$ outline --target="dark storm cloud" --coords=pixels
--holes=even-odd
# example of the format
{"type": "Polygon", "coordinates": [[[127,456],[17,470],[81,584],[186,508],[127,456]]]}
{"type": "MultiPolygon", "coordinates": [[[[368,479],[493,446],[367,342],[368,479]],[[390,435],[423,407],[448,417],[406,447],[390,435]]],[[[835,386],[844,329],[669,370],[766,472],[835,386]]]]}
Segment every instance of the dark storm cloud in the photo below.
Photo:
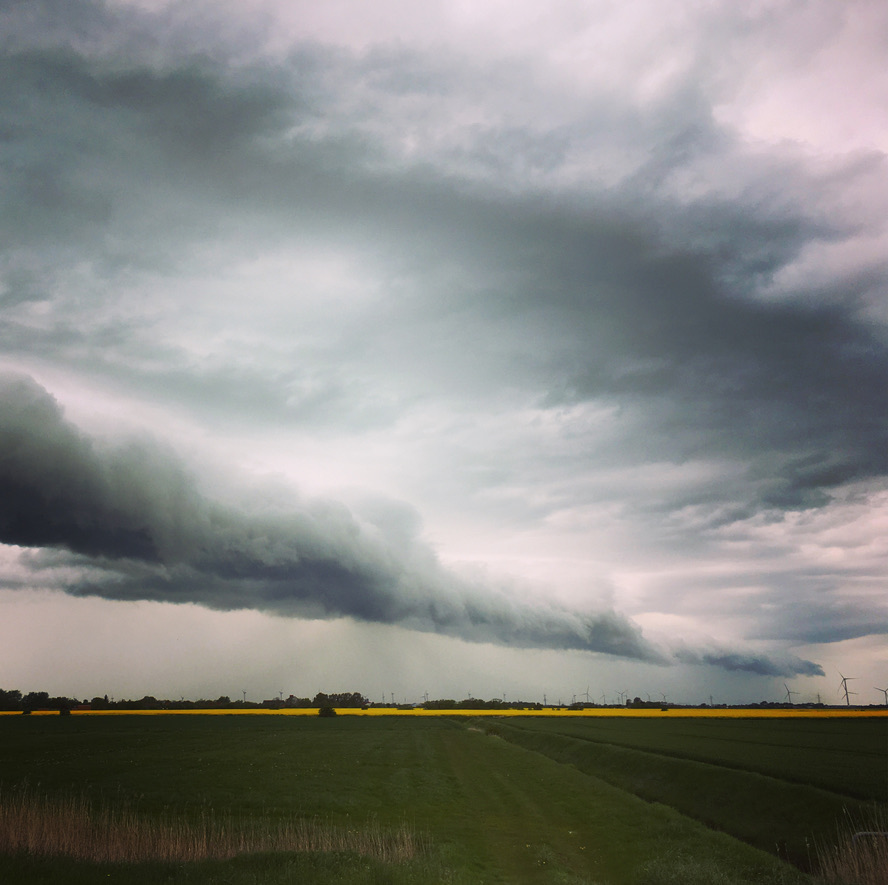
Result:
{"type": "Polygon", "coordinates": [[[675,659],[682,663],[698,665],[702,664],[718,667],[728,671],[740,671],[765,676],[825,676],[823,667],[813,662],[804,660],[792,655],[776,656],[737,651],[722,648],[702,651],[683,648],[675,652],[675,659]]]}
{"type": "Polygon", "coordinates": [[[186,223],[194,226],[191,237],[214,228],[206,214],[209,195],[200,192],[207,179],[229,182],[230,196],[237,197],[247,142],[280,125],[278,117],[291,103],[280,90],[245,79],[233,85],[201,69],[214,69],[204,61],[162,73],[146,67],[124,67],[85,58],[66,50],[45,49],[6,54],[0,60],[0,111],[4,120],[6,148],[11,159],[0,196],[4,203],[6,248],[22,247],[61,250],[75,246],[88,249],[112,264],[124,260],[157,262],[160,248],[174,249],[169,233],[178,234],[186,223]],[[120,227],[114,239],[123,255],[108,247],[108,227],[120,227]],[[164,225],[174,228],[164,236],[164,225]],[[193,203],[200,196],[200,209],[193,203]]]}
{"type": "Polygon", "coordinates": [[[65,588],[71,593],[103,595],[107,598],[193,602],[217,609],[253,608],[285,615],[342,616],[514,646],[589,650],[660,663],[666,659],[643,638],[638,627],[616,613],[581,615],[549,605],[516,602],[507,593],[472,585],[444,572],[429,549],[412,537],[405,537],[403,520],[389,536],[383,527],[363,527],[343,506],[321,502],[306,503],[291,512],[240,512],[204,498],[175,458],[146,441],[113,451],[104,451],[66,422],[56,401],[31,380],[20,376],[3,376],[0,392],[0,538],[5,544],[70,551],[89,577],[69,580],[65,588]]]}
{"type": "MultiPolygon", "coordinates": [[[[285,615],[329,618],[339,616],[516,647],[584,650],[661,664],[669,663],[672,656],[649,643],[635,624],[617,612],[582,613],[542,602],[521,601],[509,592],[449,575],[426,546],[416,539],[412,519],[383,506],[378,525],[361,524],[347,509],[333,502],[303,502],[289,511],[251,504],[240,510],[207,499],[174,456],[146,440],[113,450],[103,449],[65,420],[57,401],[28,377],[4,375],[0,389],[0,541],[45,552],[29,560],[36,576],[56,567],[66,570],[61,588],[74,595],[97,595],[112,599],[190,602],[221,610],[250,608],[285,615]]],[[[787,664],[737,653],[707,654],[684,650],[674,659],[757,673],[818,672],[817,665],[797,660],[787,664]]]]}
{"type": "MultiPolygon", "coordinates": [[[[496,384],[504,371],[551,407],[590,400],[617,402],[644,417],[645,437],[626,441],[610,457],[664,458],[725,457],[747,463],[746,488],[730,488],[736,508],[795,508],[820,504],[831,487],[888,471],[888,350],[882,337],[857,316],[855,293],[831,292],[813,302],[765,302],[757,289],[810,244],[840,239],[850,231],[805,211],[803,192],[821,183],[801,167],[763,161],[749,202],[702,197],[685,207],[661,192],[656,183],[694,154],[728,154],[738,146],[714,125],[694,97],[676,96],[667,116],[675,133],[652,144],[650,161],[617,190],[570,203],[457,182],[430,169],[389,168],[383,148],[341,121],[338,135],[301,134],[291,127],[322,118],[324,100],[332,103],[349,70],[365,73],[373,59],[356,62],[314,48],[287,72],[241,71],[236,81],[207,62],[164,71],[89,60],[68,51],[21,52],[3,59],[4,99],[12,144],[21,143],[23,160],[5,187],[8,242],[32,249],[40,240],[91,251],[105,263],[160,260],[204,236],[225,234],[224,206],[234,207],[264,231],[282,223],[296,236],[328,235],[342,242],[365,240],[369,232],[407,280],[459,273],[445,301],[433,290],[423,303],[434,318],[435,349],[422,345],[429,319],[394,306],[393,324],[363,327],[362,354],[382,372],[385,359],[434,375],[435,352],[450,354],[470,327],[496,331],[501,367],[480,350],[463,354],[473,389],[496,384]],[[779,184],[790,201],[762,199],[779,184]],[[106,229],[116,223],[120,231],[109,251],[106,229]]],[[[197,403],[220,400],[236,411],[238,384],[218,384],[215,397],[188,394],[194,380],[167,385],[169,370],[147,360],[147,379],[197,403]]],[[[35,274],[18,273],[6,284],[9,300],[33,297],[35,274]]],[[[266,413],[281,416],[281,398],[268,391],[266,413]]],[[[29,351],[58,347],[45,331],[29,351]]],[[[27,339],[10,325],[9,346],[27,339]]],[[[508,149],[526,154],[535,136],[508,149]]],[[[345,337],[338,344],[345,352],[354,342],[345,337]]]]}

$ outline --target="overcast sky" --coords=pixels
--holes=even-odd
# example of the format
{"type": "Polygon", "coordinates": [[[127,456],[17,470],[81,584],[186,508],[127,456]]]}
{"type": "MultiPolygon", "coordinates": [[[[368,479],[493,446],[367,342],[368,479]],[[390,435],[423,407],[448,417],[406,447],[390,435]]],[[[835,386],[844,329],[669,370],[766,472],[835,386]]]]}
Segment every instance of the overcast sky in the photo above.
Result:
{"type": "Polygon", "coordinates": [[[314,0],[0,0],[0,687],[81,696],[249,697],[359,690],[372,699],[475,696],[559,700],[632,694],[691,703],[798,699],[837,702],[840,670],[863,703],[879,702],[888,683],[888,114],[888,7],[874,0],[794,2],[442,2],[314,0]]]}

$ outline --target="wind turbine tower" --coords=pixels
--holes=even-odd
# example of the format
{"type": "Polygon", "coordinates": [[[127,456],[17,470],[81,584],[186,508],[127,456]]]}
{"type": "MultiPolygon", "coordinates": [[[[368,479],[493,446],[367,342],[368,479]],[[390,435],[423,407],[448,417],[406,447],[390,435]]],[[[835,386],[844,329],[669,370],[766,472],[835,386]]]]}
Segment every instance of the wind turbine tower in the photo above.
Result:
{"type": "Polygon", "coordinates": [[[792,699],[793,695],[799,694],[797,692],[791,691],[786,683],[783,683],[786,691],[786,695],[787,703],[793,706],[793,701],[792,699]]]}
{"type": "Polygon", "coordinates": [[[840,673],[842,688],[846,702],[846,706],[850,706],[850,696],[858,693],[855,692],[850,692],[847,685],[847,682],[856,679],[856,677],[844,677],[844,675],[840,673]]]}
{"type": "Polygon", "coordinates": [[[885,706],[888,706],[888,688],[880,688],[876,687],[875,690],[882,692],[885,697],[885,706]]]}

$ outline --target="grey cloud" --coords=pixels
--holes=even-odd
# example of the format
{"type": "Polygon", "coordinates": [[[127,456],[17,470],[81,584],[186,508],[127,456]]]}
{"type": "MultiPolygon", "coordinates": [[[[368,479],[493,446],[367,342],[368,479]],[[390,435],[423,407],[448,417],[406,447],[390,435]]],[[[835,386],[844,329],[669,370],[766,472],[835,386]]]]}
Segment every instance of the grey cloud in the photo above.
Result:
{"type": "MultiPolygon", "coordinates": [[[[17,219],[10,239],[58,241],[112,265],[164,267],[173,255],[212,237],[247,241],[261,233],[308,242],[322,234],[341,244],[374,242],[386,272],[399,276],[406,298],[390,297],[384,318],[341,330],[320,356],[327,366],[360,352],[360,368],[390,387],[414,376],[421,387],[461,384],[458,394],[521,385],[549,407],[586,400],[612,401],[643,416],[643,436],[622,442],[612,459],[725,457],[747,463],[746,488],[731,488],[738,509],[816,507],[837,484],[886,473],[888,463],[888,349],[878,330],[863,323],[843,294],[809,303],[763,303],[756,288],[810,244],[850,234],[848,226],[807,210],[803,194],[821,184],[816,175],[785,162],[760,162],[748,201],[704,196],[681,206],[657,184],[668,171],[689,163],[688,146],[716,157],[740,150],[727,133],[719,131],[696,96],[679,92],[669,106],[675,134],[647,132],[652,157],[640,173],[608,191],[555,199],[502,191],[493,183],[461,182],[433,167],[384,164],[385,146],[343,120],[327,135],[290,128],[295,122],[321,119],[352,71],[371,65],[314,47],[294,56],[291,70],[240,69],[237,78],[206,62],[164,70],[92,61],[70,52],[43,50],[5,58],[8,115],[23,118],[10,137],[27,145],[29,160],[9,181],[5,217],[17,219]],[[228,229],[233,208],[253,233],[228,229]],[[478,347],[465,348],[466,331],[475,329],[478,347]],[[38,111],[22,111],[39,87],[38,111]],[[459,375],[450,371],[454,349],[461,353],[459,375]],[[447,292],[427,283],[437,276],[449,282],[447,292]],[[55,135],[37,126],[55,118],[55,135]],[[106,230],[120,230],[109,249],[106,230]]],[[[169,388],[195,404],[223,399],[233,410],[239,407],[238,385],[217,385],[218,397],[201,397],[202,384],[186,377],[169,388]]],[[[270,389],[264,410],[269,416],[287,412],[270,389]]],[[[149,384],[166,373],[145,360],[149,384]]],[[[359,397],[341,400],[346,415],[359,397]]]]}
{"type": "MultiPolygon", "coordinates": [[[[714,581],[711,576],[690,574],[652,594],[646,600],[646,607],[661,610],[665,604],[672,613],[724,622],[739,620],[747,621],[746,636],[750,639],[771,641],[780,640],[796,644],[829,644],[870,636],[879,636],[888,631],[888,609],[883,601],[884,567],[880,554],[855,551],[854,562],[841,569],[817,568],[809,562],[791,562],[799,556],[793,545],[771,549],[758,547],[744,560],[738,562],[731,574],[721,575],[714,581]]],[[[824,544],[815,534],[806,537],[806,543],[817,548],[824,544]]],[[[735,527],[734,542],[743,538],[742,530],[735,527]]],[[[730,547],[722,548],[726,557],[731,557],[730,547]]]]}
{"type": "Polygon", "coordinates": [[[719,667],[729,671],[741,671],[763,676],[825,676],[823,668],[818,664],[790,655],[776,656],[738,651],[720,648],[714,648],[710,650],[692,650],[684,648],[675,651],[675,659],[684,664],[702,664],[719,667]]]}
{"type": "Polygon", "coordinates": [[[813,644],[828,644],[870,636],[876,636],[888,633],[888,608],[877,600],[864,598],[855,599],[834,589],[819,592],[820,599],[812,598],[802,590],[790,600],[780,599],[773,605],[768,617],[756,633],[764,639],[782,638],[796,643],[813,644]]]}
{"type": "MultiPolygon", "coordinates": [[[[712,116],[713,86],[698,63],[679,84],[645,108],[602,94],[551,118],[532,112],[548,98],[521,61],[497,70],[456,56],[391,48],[352,53],[314,45],[296,47],[286,60],[243,60],[214,28],[174,27],[175,11],[151,16],[94,2],[0,3],[2,140],[0,337],[5,353],[115,380],[123,392],[186,405],[197,419],[218,426],[372,427],[394,422],[417,402],[459,402],[466,412],[498,407],[506,396],[554,415],[579,403],[612,407],[620,418],[606,441],[582,430],[558,454],[558,465],[533,466],[544,454],[504,444],[467,482],[520,487],[522,481],[559,484],[512,506],[529,524],[557,507],[588,504],[588,490],[564,476],[636,465],[700,462],[731,465],[719,478],[652,496],[636,489],[620,506],[647,534],[668,533],[665,517],[696,507],[703,528],[773,510],[821,506],[836,486],[888,473],[888,349],[885,332],[858,312],[884,282],[876,270],[824,283],[792,300],[767,300],[768,283],[805,250],[858,235],[863,223],[844,203],[845,188],[879,178],[886,162],[880,155],[831,162],[827,173],[792,152],[753,151],[712,116]],[[261,345],[218,342],[209,358],[191,352],[170,316],[141,321],[139,310],[177,274],[223,279],[232,263],[261,249],[321,244],[356,255],[370,280],[366,307],[313,329],[310,345],[298,340],[299,316],[261,335],[261,345]],[[558,176],[577,154],[598,148],[620,157],[632,150],[628,171],[564,183],[558,176]],[[465,98],[486,123],[450,130],[446,109],[463,107],[465,98]],[[404,159],[399,139],[415,127],[421,137],[416,159],[404,159]],[[516,113],[500,112],[509,91],[527,94],[516,113]],[[34,320],[25,309],[42,301],[46,310],[34,320]]],[[[201,497],[173,459],[147,443],[108,454],[68,426],[34,393],[50,480],[41,487],[35,464],[9,482],[20,508],[3,516],[9,537],[69,548],[104,575],[78,592],[199,599],[204,604],[346,614],[492,640],[656,655],[624,620],[587,620],[553,610],[548,628],[507,600],[449,577],[403,529],[372,539],[348,513],[321,516],[306,505],[288,518],[247,517],[201,497]],[[168,486],[182,490],[175,504],[147,491],[168,486]],[[119,491],[129,475],[134,495],[119,491]]],[[[723,667],[766,673],[769,664],[720,650],[691,657],[723,667]]],[[[211,304],[200,305],[207,328],[216,320],[211,304]]],[[[685,551],[696,543],[686,531],[675,540],[685,551]]]]}
{"type": "MultiPolygon", "coordinates": [[[[374,524],[360,523],[347,508],[333,502],[297,501],[290,510],[248,503],[240,510],[206,498],[173,455],[147,440],[107,451],[66,421],[56,400],[28,377],[5,375],[0,388],[0,541],[43,551],[29,560],[36,578],[55,572],[67,593],[125,600],[141,599],[194,603],[223,610],[251,608],[288,616],[344,617],[516,647],[590,651],[668,665],[674,657],[646,641],[637,625],[616,611],[585,613],[542,602],[525,602],[507,589],[455,577],[440,566],[432,551],[415,538],[416,519],[400,507],[365,504],[362,511],[376,519],[374,524]]],[[[766,657],[682,652],[673,659],[760,673],[783,673],[788,665],[796,672],[818,672],[811,662],[772,663],[766,657]]]]}
{"type": "Polygon", "coordinates": [[[24,546],[69,546],[92,556],[112,551],[114,555],[156,558],[156,548],[145,527],[134,519],[129,507],[116,500],[112,474],[105,470],[88,441],[62,422],[59,409],[43,389],[26,379],[4,378],[2,423],[0,427],[0,447],[2,451],[3,493],[0,514],[0,529],[4,542],[24,546]]]}
{"type": "MultiPolygon", "coordinates": [[[[236,83],[219,78],[210,62],[193,63],[168,71],[104,63],[65,51],[49,49],[6,54],[0,63],[1,107],[6,126],[7,147],[16,157],[1,196],[17,221],[6,230],[9,245],[63,240],[63,245],[102,245],[95,239],[111,225],[120,228],[118,237],[137,254],[131,239],[140,238],[144,250],[148,231],[164,243],[163,224],[178,226],[187,218],[196,231],[208,229],[209,218],[195,218],[193,201],[207,181],[224,182],[235,198],[244,181],[240,169],[248,142],[282,126],[281,114],[295,110],[294,99],[278,86],[243,78],[236,83]],[[159,212],[165,216],[161,225],[146,229],[159,212]],[[162,199],[178,195],[179,201],[162,206],[162,199]]],[[[203,195],[199,215],[205,215],[207,195],[203,195]]]]}
{"type": "Polygon", "coordinates": [[[343,616],[457,636],[471,640],[534,647],[596,651],[642,660],[665,661],[629,620],[615,613],[582,615],[550,605],[517,602],[504,591],[472,585],[446,573],[429,550],[407,532],[401,517],[391,538],[383,529],[391,514],[381,516],[382,531],[369,532],[342,506],[327,502],[304,502],[290,513],[238,511],[206,499],[175,458],[155,445],[144,442],[105,452],[65,420],[57,403],[31,379],[8,375],[3,379],[0,430],[0,537],[4,543],[74,553],[75,559],[54,559],[81,568],[85,577],[66,581],[67,592],[121,599],[147,599],[197,603],[219,609],[254,608],[284,615],[343,616]]]}

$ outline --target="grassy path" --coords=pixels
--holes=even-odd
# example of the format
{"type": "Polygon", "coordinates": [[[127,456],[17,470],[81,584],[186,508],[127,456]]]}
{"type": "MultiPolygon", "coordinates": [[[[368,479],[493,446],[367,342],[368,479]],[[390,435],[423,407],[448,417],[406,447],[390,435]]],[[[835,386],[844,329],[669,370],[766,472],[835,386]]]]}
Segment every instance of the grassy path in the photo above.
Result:
{"type": "Polygon", "coordinates": [[[689,884],[722,881],[726,883],[793,881],[794,875],[775,859],[686,818],[661,805],[651,805],[596,778],[497,738],[469,731],[446,734],[446,759],[457,780],[460,831],[452,833],[460,844],[471,846],[470,854],[479,860],[471,871],[478,883],[618,883],[683,881],[689,884]],[[685,869],[680,879],[670,880],[663,870],[685,869]]]}
{"type": "Polygon", "coordinates": [[[488,877],[478,881],[544,883],[558,880],[595,881],[609,879],[614,871],[606,867],[582,813],[588,801],[586,792],[578,796],[578,779],[565,776],[558,766],[543,765],[508,746],[479,734],[448,735],[446,743],[447,761],[456,778],[458,791],[457,800],[463,822],[461,842],[472,844],[472,855],[485,860],[482,868],[473,871],[488,877]]]}

